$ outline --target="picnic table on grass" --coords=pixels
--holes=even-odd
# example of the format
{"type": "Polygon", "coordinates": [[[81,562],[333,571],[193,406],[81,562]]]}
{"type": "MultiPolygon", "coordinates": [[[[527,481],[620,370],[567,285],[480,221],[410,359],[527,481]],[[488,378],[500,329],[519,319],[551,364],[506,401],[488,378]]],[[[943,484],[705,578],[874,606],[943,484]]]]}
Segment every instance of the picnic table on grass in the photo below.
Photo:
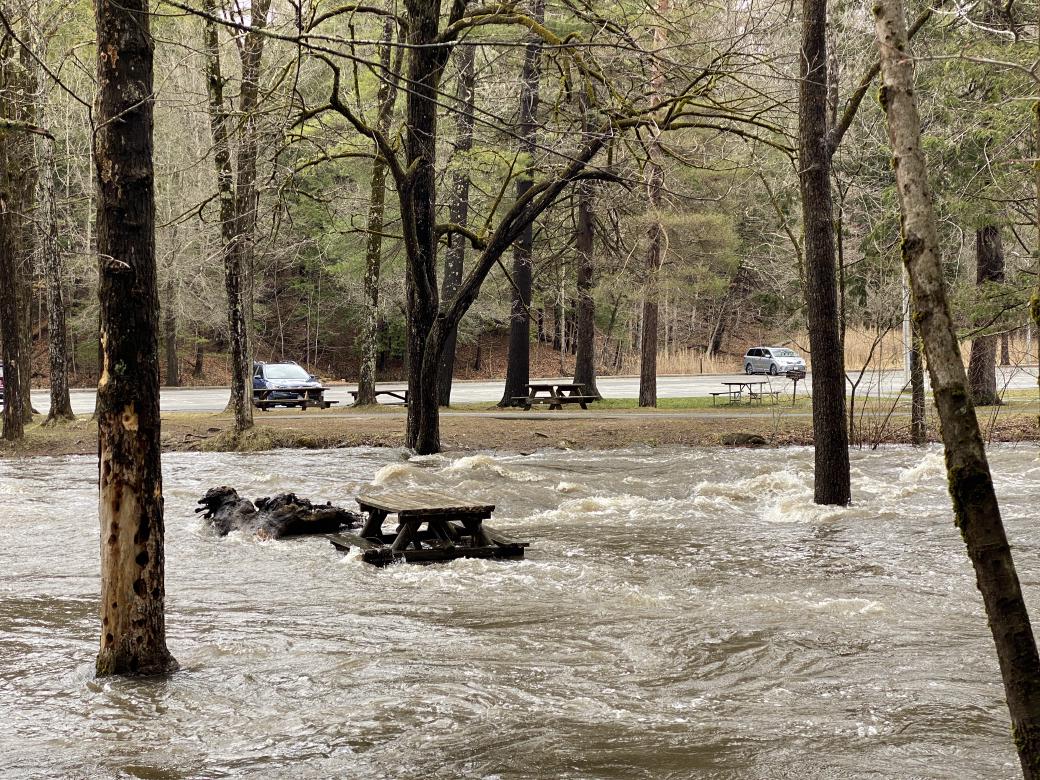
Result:
{"type": "Polygon", "coordinates": [[[714,406],[718,397],[726,396],[730,405],[745,404],[750,405],[756,401],[761,405],[764,397],[768,396],[775,402],[778,398],[779,390],[766,390],[762,389],[770,382],[762,380],[757,381],[747,380],[722,381],[721,383],[727,389],[719,392],[712,392],[711,394],[714,406]]]}
{"type": "Polygon", "coordinates": [[[529,383],[527,396],[514,397],[513,400],[526,410],[530,410],[532,406],[541,404],[548,405],[550,410],[562,410],[564,404],[578,404],[581,409],[588,409],[588,403],[598,400],[597,396],[591,396],[584,393],[585,385],[581,383],[529,383]]]}
{"type": "MultiPolygon", "coordinates": [[[[408,396],[409,390],[406,388],[403,389],[375,390],[375,396],[378,403],[379,396],[385,396],[396,400],[388,403],[399,402],[407,407],[408,403],[408,396]]],[[[349,392],[353,399],[354,405],[356,404],[359,393],[357,390],[350,390],[349,392]]]]}
{"type": "Polygon", "coordinates": [[[493,512],[494,506],[433,489],[401,489],[359,495],[356,501],[368,518],[358,534],[339,533],[326,535],[333,545],[344,551],[353,546],[361,549],[363,561],[377,565],[385,565],[398,560],[417,563],[426,563],[463,558],[515,558],[523,556],[528,543],[512,541],[483,523],[493,512]],[[390,515],[396,515],[397,529],[390,533],[383,533],[383,524],[390,515]]]}

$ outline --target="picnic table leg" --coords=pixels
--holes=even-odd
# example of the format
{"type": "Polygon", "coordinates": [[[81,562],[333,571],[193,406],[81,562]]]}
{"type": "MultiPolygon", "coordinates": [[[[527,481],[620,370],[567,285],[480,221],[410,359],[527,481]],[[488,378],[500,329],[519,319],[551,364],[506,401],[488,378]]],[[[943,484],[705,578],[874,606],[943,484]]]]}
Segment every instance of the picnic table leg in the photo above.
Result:
{"type": "Polygon", "coordinates": [[[401,522],[399,528],[397,536],[391,546],[391,551],[395,553],[405,550],[416,534],[417,529],[419,525],[419,521],[408,520],[401,522]]]}
{"type": "Polygon", "coordinates": [[[371,510],[367,510],[368,517],[360,534],[362,538],[373,538],[381,541],[382,533],[382,524],[386,517],[387,513],[379,510],[371,510]]]}

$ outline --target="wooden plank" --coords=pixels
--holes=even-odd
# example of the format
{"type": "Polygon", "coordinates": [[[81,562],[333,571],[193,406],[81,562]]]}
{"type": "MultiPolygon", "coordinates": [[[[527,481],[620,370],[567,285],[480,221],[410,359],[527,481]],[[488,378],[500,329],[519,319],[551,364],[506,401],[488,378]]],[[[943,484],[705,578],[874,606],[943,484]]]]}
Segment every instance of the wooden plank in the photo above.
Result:
{"type": "Polygon", "coordinates": [[[531,544],[528,542],[522,542],[516,541],[505,536],[499,531],[485,524],[482,527],[484,533],[490,541],[497,545],[504,546],[518,546],[526,548],[531,544]]]}
{"type": "Polygon", "coordinates": [[[400,489],[396,490],[382,490],[377,493],[367,493],[359,495],[356,500],[363,510],[375,509],[390,514],[398,514],[399,518],[418,514],[434,516],[449,514],[489,515],[495,509],[494,505],[477,503],[470,499],[431,489],[400,489]]]}

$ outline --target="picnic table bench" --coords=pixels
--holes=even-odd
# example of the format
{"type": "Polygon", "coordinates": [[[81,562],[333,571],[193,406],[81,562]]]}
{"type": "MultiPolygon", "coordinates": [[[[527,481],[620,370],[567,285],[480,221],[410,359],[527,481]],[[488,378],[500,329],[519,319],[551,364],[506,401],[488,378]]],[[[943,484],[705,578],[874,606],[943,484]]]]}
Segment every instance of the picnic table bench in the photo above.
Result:
{"type": "MultiPolygon", "coordinates": [[[[409,391],[406,387],[405,389],[375,390],[375,396],[377,400],[381,396],[386,396],[397,400],[407,407],[408,403],[408,395],[409,391]]],[[[359,391],[355,390],[350,390],[349,392],[353,399],[354,405],[356,405],[359,391]]]]}
{"type": "Polygon", "coordinates": [[[281,387],[263,389],[253,388],[253,404],[262,411],[266,411],[270,408],[276,406],[299,406],[305,412],[309,406],[325,409],[339,402],[334,400],[328,400],[324,399],[325,387],[281,387]]]}
{"type": "Polygon", "coordinates": [[[723,396],[727,397],[729,404],[733,405],[745,403],[745,388],[746,390],[746,402],[749,406],[756,401],[761,404],[765,397],[770,397],[774,403],[779,399],[780,390],[763,389],[770,382],[762,381],[737,380],[720,382],[727,388],[723,391],[711,392],[714,406],[717,398],[723,396]]]}
{"type": "Polygon", "coordinates": [[[532,406],[541,404],[548,405],[550,410],[562,410],[564,404],[578,404],[581,409],[588,409],[587,404],[599,400],[598,397],[584,394],[585,385],[581,383],[530,383],[528,387],[528,395],[513,397],[515,402],[526,410],[530,410],[532,406]]]}
{"type": "Polygon", "coordinates": [[[464,558],[521,558],[528,543],[509,539],[483,523],[493,512],[494,506],[433,489],[401,489],[358,495],[357,504],[368,517],[358,534],[340,533],[326,535],[333,545],[344,552],[355,546],[360,549],[362,560],[380,567],[394,562],[427,563],[464,558]],[[396,515],[397,529],[384,534],[383,525],[389,515],[396,515]]]}

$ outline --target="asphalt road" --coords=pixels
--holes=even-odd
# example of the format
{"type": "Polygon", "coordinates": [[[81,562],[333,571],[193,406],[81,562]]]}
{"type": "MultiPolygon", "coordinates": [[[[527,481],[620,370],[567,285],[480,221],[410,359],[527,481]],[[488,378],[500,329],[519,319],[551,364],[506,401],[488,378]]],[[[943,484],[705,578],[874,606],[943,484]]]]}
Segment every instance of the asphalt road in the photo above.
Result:
{"type": "MultiPolygon", "coordinates": [[[[215,412],[223,410],[228,400],[229,388],[164,388],[161,392],[161,407],[164,411],[215,412]]],[[[694,376],[658,376],[658,398],[704,397],[724,389],[720,382],[743,378],[743,375],[698,375],[694,376]]],[[[493,403],[501,399],[503,388],[502,381],[465,381],[455,383],[451,401],[458,403],[484,402],[493,403]]],[[[900,391],[904,385],[903,373],[899,371],[886,371],[863,375],[856,394],[888,394],[900,391]]],[[[603,377],[598,380],[599,391],[607,398],[637,398],[639,377],[603,377]]],[[[998,369],[998,383],[1012,389],[1036,388],[1037,384],[1037,368],[1033,366],[998,369]]],[[[94,389],[75,389],[71,394],[73,409],[77,414],[92,412],[95,404],[94,389]]],[[[349,406],[352,400],[347,390],[355,387],[333,382],[326,394],[326,399],[339,401],[338,408],[349,406]]],[[[34,407],[45,414],[49,407],[49,393],[45,390],[33,390],[34,407]]],[[[775,388],[786,392],[791,385],[788,379],[762,376],[755,379],[769,380],[775,388]]],[[[381,389],[404,388],[404,382],[378,384],[381,389]]],[[[805,382],[799,382],[799,394],[805,389],[811,392],[811,373],[805,382]]],[[[535,381],[571,381],[559,378],[546,378],[535,381]]],[[[854,382],[856,375],[849,375],[854,382]]]]}

